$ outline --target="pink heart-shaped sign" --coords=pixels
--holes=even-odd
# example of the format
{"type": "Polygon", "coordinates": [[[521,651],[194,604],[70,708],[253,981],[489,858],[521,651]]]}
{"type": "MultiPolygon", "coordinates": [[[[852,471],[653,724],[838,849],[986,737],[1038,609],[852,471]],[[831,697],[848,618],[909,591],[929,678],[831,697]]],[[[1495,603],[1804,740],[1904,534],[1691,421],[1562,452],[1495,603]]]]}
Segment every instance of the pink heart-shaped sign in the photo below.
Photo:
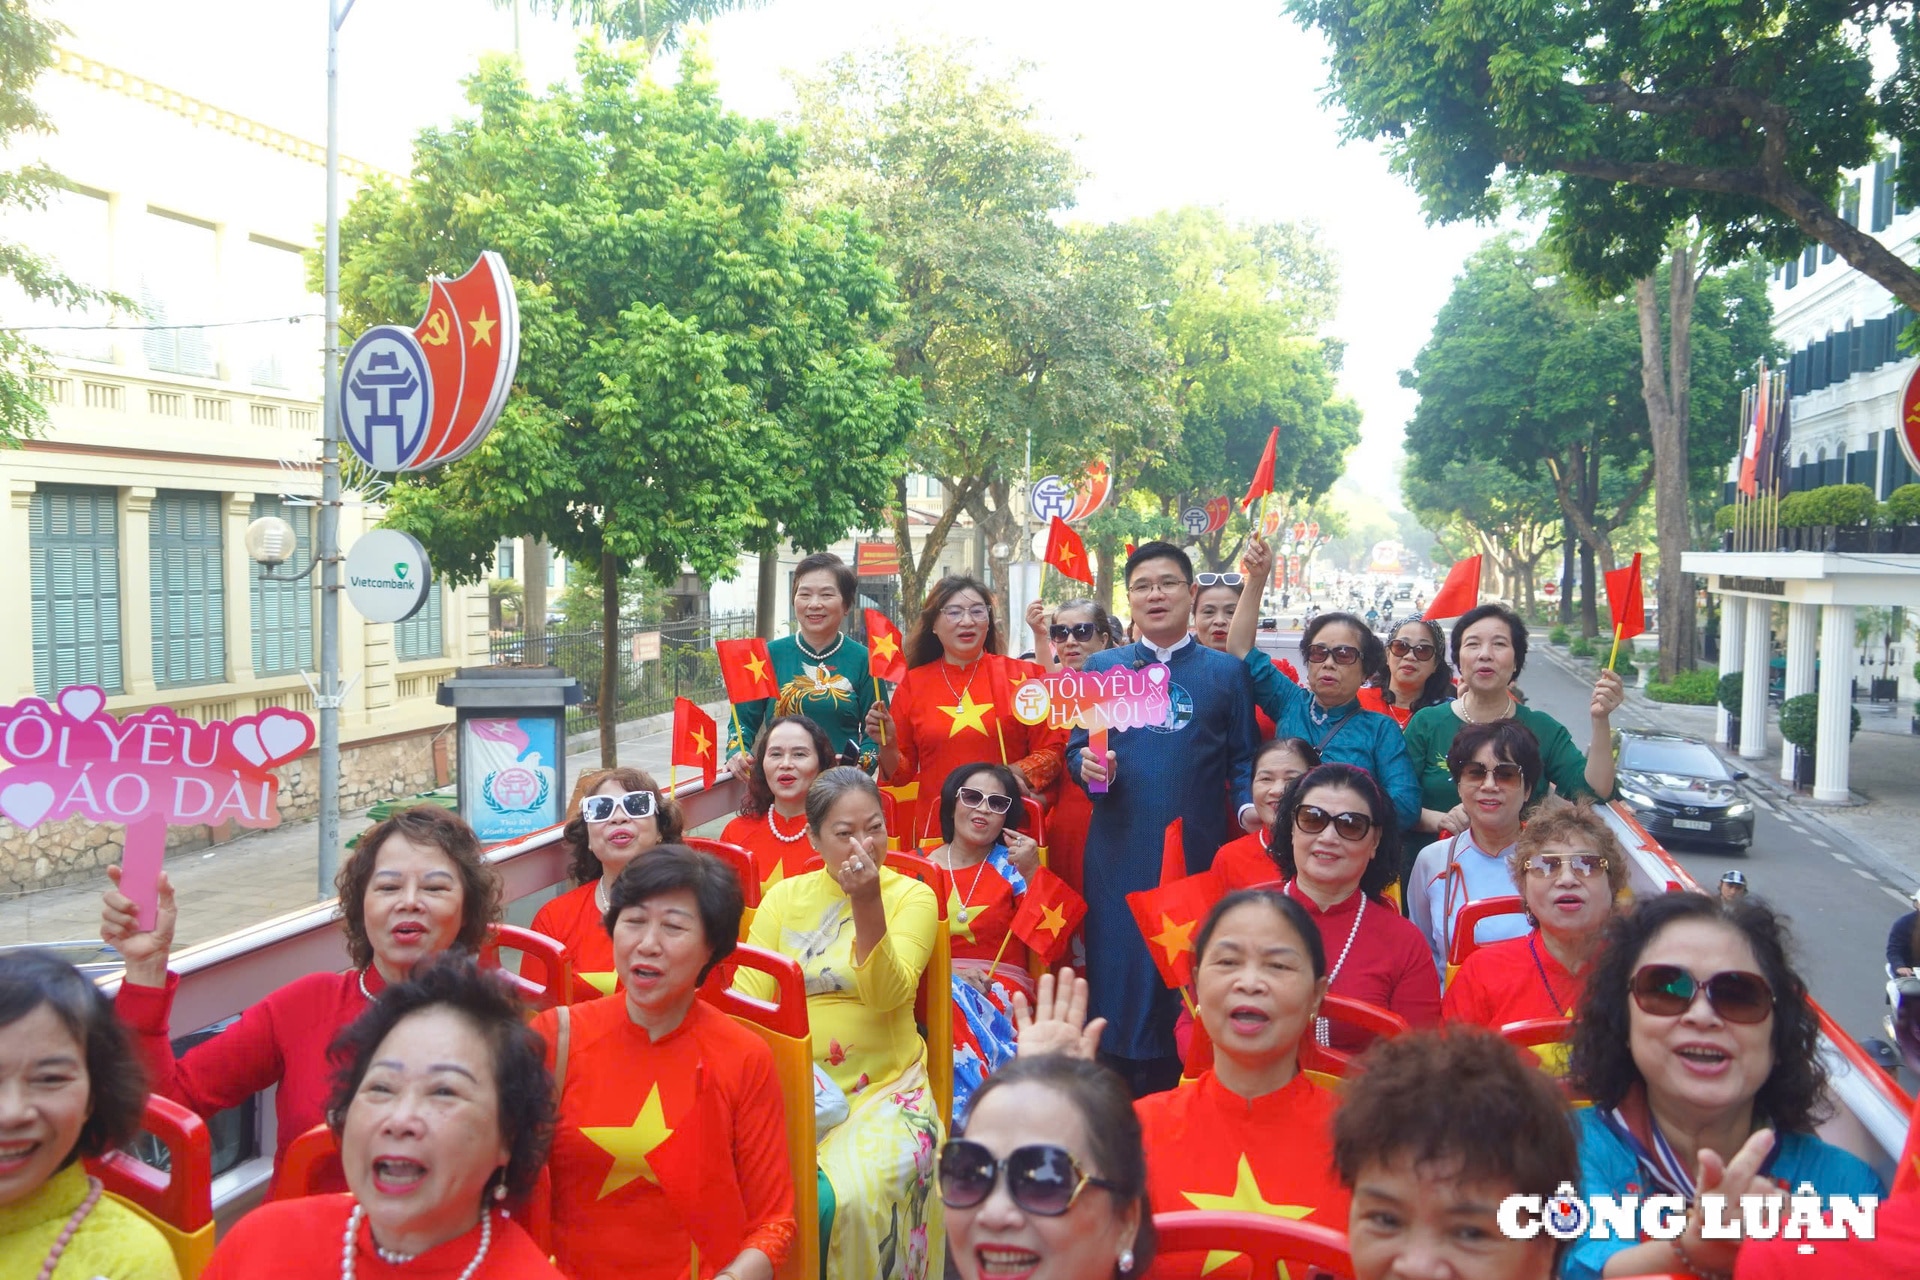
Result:
{"type": "Polygon", "coordinates": [[[88,721],[104,706],[105,696],[100,688],[88,685],[68,687],[60,692],[58,699],[59,706],[69,716],[80,722],[88,721]]]}
{"type": "Polygon", "coordinates": [[[241,756],[257,767],[264,768],[268,757],[260,739],[257,726],[251,723],[244,723],[233,728],[231,732],[231,741],[234,748],[241,756]]]}
{"type": "Polygon", "coordinates": [[[268,762],[278,763],[296,756],[305,750],[311,738],[311,724],[304,719],[276,713],[267,715],[258,722],[258,741],[268,762]]]}
{"type": "Polygon", "coordinates": [[[0,789],[0,811],[22,829],[35,827],[52,808],[55,802],[55,790],[46,782],[15,783],[0,789]]]}

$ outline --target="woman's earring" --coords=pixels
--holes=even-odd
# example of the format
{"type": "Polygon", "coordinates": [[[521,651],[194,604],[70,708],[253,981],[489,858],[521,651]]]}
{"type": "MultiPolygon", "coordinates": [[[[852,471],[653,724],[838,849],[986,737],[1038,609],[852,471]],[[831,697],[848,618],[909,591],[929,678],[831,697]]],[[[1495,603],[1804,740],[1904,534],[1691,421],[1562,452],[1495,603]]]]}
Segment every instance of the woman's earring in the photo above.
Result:
{"type": "Polygon", "coordinates": [[[1119,1255],[1117,1263],[1119,1272],[1124,1275],[1129,1274],[1133,1271],[1135,1264],[1134,1254],[1131,1249],[1124,1249],[1119,1255]]]}

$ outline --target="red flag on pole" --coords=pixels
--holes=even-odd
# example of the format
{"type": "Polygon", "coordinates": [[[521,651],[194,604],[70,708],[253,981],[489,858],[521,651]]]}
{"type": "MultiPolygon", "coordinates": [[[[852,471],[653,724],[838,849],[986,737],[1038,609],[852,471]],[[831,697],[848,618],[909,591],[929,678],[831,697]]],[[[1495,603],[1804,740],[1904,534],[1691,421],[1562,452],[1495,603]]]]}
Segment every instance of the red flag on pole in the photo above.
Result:
{"type": "Polygon", "coordinates": [[[1640,553],[1635,553],[1630,564],[1604,574],[1606,595],[1619,640],[1628,640],[1645,633],[1646,622],[1640,553]]]}
{"type": "Polygon", "coordinates": [[[1273,477],[1275,468],[1279,427],[1275,426],[1271,431],[1253,475],[1247,492],[1240,504],[1243,510],[1250,508],[1257,499],[1273,492],[1273,477]]]}
{"type": "Polygon", "coordinates": [[[1029,947],[1046,965],[1051,966],[1065,953],[1069,940],[1087,913],[1087,902],[1060,877],[1043,867],[1027,877],[1027,891],[1010,924],[1011,933],[1029,947]]]}
{"type": "Polygon", "coordinates": [[[1166,876],[1176,868],[1183,874],[1185,868],[1177,822],[1168,829],[1167,844],[1163,852],[1163,880],[1158,888],[1130,893],[1125,897],[1158,971],[1169,988],[1183,988],[1190,979],[1194,958],[1193,950],[1195,935],[1213,905],[1225,894],[1225,882],[1214,870],[1167,880],[1166,876]]]}
{"type": "Polygon", "coordinates": [[[1423,617],[1430,620],[1457,618],[1472,610],[1479,603],[1479,587],[1482,557],[1475,555],[1454,563],[1441,588],[1423,612],[1423,617]]]}
{"type": "Polygon", "coordinates": [[[689,699],[682,697],[674,701],[671,753],[670,763],[676,767],[683,766],[700,769],[706,787],[712,788],[716,775],[718,734],[715,720],[689,699]]]}
{"type": "Polygon", "coordinates": [[[778,687],[766,641],[756,638],[717,641],[715,646],[729,700],[735,704],[778,696],[778,687]]]}
{"type": "Polygon", "coordinates": [[[1094,582],[1084,543],[1080,535],[1058,516],[1054,516],[1050,522],[1044,559],[1046,564],[1056,569],[1064,576],[1089,584],[1094,582]]]}
{"type": "Polygon", "coordinates": [[[898,684],[906,677],[907,665],[904,649],[904,638],[898,627],[885,614],[873,609],[864,609],[864,615],[871,672],[874,678],[898,684]]]}
{"type": "Polygon", "coordinates": [[[1738,486],[1739,493],[1752,498],[1757,495],[1759,460],[1769,446],[1767,438],[1769,380],[1764,360],[1761,360],[1758,383],[1753,396],[1753,417],[1745,436],[1738,486]]]}

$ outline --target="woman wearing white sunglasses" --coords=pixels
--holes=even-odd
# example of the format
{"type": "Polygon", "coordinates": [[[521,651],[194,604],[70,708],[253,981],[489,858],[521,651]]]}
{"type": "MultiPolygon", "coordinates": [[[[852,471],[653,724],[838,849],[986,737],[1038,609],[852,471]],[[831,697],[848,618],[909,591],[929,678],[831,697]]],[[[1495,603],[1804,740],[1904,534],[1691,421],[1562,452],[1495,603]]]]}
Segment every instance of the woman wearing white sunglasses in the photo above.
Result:
{"type": "Polygon", "coordinates": [[[618,767],[585,777],[578,791],[579,801],[563,831],[572,851],[571,875],[578,887],[542,905],[532,921],[531,929],[559,941],[565,948],[576,978],[602,995],[612,994],[618,983],[613,947],[603,923],[612,883],[634,857],[661,844],[679,842],[684,824],[678,802],[662,791],[649,773],[628,767],[618,767]]]}

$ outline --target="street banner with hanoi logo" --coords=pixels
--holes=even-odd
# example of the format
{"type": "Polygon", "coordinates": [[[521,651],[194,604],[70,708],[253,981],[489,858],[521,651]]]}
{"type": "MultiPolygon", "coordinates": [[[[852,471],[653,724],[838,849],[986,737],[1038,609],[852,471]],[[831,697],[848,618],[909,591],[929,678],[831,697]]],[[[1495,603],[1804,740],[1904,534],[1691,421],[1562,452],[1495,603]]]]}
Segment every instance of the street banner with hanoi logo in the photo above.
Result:
{"type": "Polygon", "coordinates": [[[519,351],[519,315],[512,283],[500,254],[486,250],[467,273],[456,280],[430,279],[428,311],[415,329],[383,324],[366,330],[350,349],[341,371],[339,410],[344,438],[356,456],[377,472],[423,471],[455,460],[474,449],[491,429],[505,403],[515,375],[519,351]]]}
{"type": "MultiPolygon", "coordinates": [[[[1084,729],[1090,734],[1087,750],[1103,760],[1108,750],[1108,733],[1166,724],[1171,709],[1169,668],[1160,662],[1138,668],[1116,667],[1098,671],[1065,671],[1026,680],[1013,691],[1014,717],[1029,725],[1045,724],[1052,729],[1084,729]]],[[[1105,782],[1089,782],[1089,792],[1105,792],[1105,782]]]]}
{"type": "Polygon", "coordinates": [[[8,766],[0,775],[0,813],[24,830],[69,816],[126,825],[120,890],[139,907],[141,929],[152,929],[167,828],[171,825],[219,825],[230,821],[253,829],[278,826],[278,778],[271,770],[303,755],[315,740],[313,721],[297,712],[272,708],[230,721],[197,722],[177,716],[171,708],[155,707],[120,720],[105,710],[105,691],[91,684],[63,688],[52,703],[36,697],[0,708],[0,756],[8,766]]]}
{"type": "Polygon", "coordinates": [[[548,715],[521,718],[475,717],[463,719],[459,755],[462,772],[472,770],[481,783],[466,794],[464,817],[484,845],[518,838],[561,822],[564,798],[558,794],[556,764],[559,749],[557,727],[562,721],[548,715]]]}

